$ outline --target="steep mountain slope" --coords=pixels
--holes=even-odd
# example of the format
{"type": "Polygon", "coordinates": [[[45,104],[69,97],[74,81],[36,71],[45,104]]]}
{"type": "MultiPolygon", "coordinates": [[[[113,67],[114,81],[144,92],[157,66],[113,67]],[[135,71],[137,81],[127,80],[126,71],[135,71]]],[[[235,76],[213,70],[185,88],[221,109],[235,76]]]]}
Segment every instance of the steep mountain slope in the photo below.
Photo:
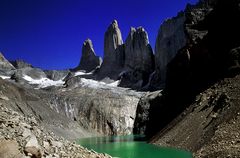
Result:
{"type": "Polygon", "coordinates": [[[152,137],[151,142],[161,145],[168,146],[174,146],[190,150],[194,152],[198,152],[198,156],[203,155],[213,157],[218,155],[224,157],[228,155],[231,157],[238,155],[239,146],[234,142],[232,146],[227,142],[234,141],[235,138],[234,131],[239,129],[237,125],[230,137],[222,138],[225,136],[224,131],[228,127],[233,129],[233,124],[226,122],[234,118],[238,121],[237,113],[239,112],[239,75],[239,61],[240,63],[239,53],[240,39],[239,24],[237,20],[240,16],[239,1],[235,0],[223,1],[225,0],[204,0],[195,5],[188,5],[183,13],[186,18],[184,25],[185,32],[187,39],[186,45],[178,51],[176,55],[167,65],[166,83],[166,87],[161,93],[151,94],[142,98],[138,106],[138,111],[134,128],[136,133],[143,132],[150,138],[152,137]],[[226,143],[221,144],[223,148],[216,148],[219,144],[221,137],[226,143]],[[212,145],[216,147],[211,149],[212,145]],[[144,115],[144,119],[140,118],[144,115]]]}
{"type": "Polygon", "coordinates": [[[190,150],[194,152],[198,151],[198,156],[202,155],[203,156],[218,156],[225,157],[229,155],[233,157],[239,155],[240,147],[238,140],[239,130],[240,130],[238,124],[239,120],[240,108],[240,76],[237,76],[233,78],[227,78],[215,84],[208,89],[197,96],[193,104],[188,107],[185,111],[164,128],[154,137],[150,140],[156,144],[166,146],[172,146],[176,147],[190,150]]]}

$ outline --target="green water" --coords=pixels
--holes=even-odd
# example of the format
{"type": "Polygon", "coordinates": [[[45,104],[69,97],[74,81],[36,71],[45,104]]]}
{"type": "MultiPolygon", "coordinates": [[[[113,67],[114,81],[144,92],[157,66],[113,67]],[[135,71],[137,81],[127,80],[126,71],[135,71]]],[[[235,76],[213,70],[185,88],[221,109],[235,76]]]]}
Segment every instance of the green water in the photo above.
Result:
{"type": "Polygon", "coordinates": [[[188,152],[181,150],[170,148],[157,147],[157,146],[149,144],[148,144],[140,139],[143,137],[135,136],[113,136],[109,137],[101,137],[87,138],[81,139],[77,142],[81,145],[89,149],[93,149],[95,151],[102,153],[106,153],[114,157],[125,158],[192,158],[192,154],[188,152]]]}

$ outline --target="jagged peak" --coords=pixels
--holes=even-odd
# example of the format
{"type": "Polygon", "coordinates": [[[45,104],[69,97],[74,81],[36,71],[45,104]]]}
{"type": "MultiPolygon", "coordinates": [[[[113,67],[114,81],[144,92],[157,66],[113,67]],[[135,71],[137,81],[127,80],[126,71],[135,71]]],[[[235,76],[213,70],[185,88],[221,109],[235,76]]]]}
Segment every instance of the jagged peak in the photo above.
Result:
{"type": "Polygon", "coordinates": [[[93,50],[93,45],[91,39],[87,38],[84,42],[83,45],[86,47],[92,48],[93,50]]]}
{"type": "Polygon", "coordinates": [[[108,30],[119,30],[119,28],[117,20],[113,20],[110,25],[109,24],[108,30]]]}
{"type": "Polygon", "coordinates": [[[144,28],[142,26],[138,26],[140,27],[137,27],[137,32],[146,32],[144,28]]]}
{"type": "Polygon", "coordinates": [[[5,58],[2,52],[0,52],[0,61],[3,61],[5,58]]]}
{"type": "Polygon", "coordinates": [[[92,53],[95,57],[96,56],[93,46],[92,40],[89,38],[88,38],[84,41],[83,45],[82,50],[83,55],[86,54],[92,53]]]}
{"type": "Polygon", "coordinates": [[[144,40],[145,42],[145,44],[149,44],[148,34],[146,30],[145,31],[144,27],[140,26],[136,28],[135,27],[131,27],[130,30],[127,40],[130,39],[134,40],[132,39],[135,38],[137,36],[138,36],[137,39],[140,40],[144,40]]]}

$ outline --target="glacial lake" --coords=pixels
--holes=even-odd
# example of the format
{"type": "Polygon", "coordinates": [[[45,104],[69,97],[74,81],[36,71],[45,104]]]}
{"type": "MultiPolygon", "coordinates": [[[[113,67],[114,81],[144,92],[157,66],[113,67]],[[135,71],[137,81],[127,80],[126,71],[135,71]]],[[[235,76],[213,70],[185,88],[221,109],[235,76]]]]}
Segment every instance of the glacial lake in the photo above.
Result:
{"type": "Polygon", "coordinates": [[[101,137],[97,137],[78,139],[78,143],[84,147],[88,148],[90,150],[92,149],[97,152],[102,153],[106,153],[114,157],[115,158],[192,158],[192,154],[189,152],[172,148],[168,148],[160,147],[154,145],[148,144],[144,141],[143,140],[141,136],[136,136],[130,135],[128,136],[119,136],[101,137]]]}

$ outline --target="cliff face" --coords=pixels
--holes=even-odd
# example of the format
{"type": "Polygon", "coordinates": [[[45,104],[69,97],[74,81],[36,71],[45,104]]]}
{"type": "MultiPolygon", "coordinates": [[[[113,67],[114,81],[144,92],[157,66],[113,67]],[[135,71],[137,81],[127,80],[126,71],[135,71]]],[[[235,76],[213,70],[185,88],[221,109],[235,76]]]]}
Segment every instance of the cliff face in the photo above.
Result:
{"type": "Polygon", "coordinates": [[[126,69],[135,70],[139,70],[143,71],[147,73],[152,73],[154,69],[154,62],[153,60],[154,58],[152,49],[149,43],[148,35],[144,28],[140,27],[136,29],[135,28],[131,28],[128,36],[125,43],[125,67],[126,69]]]}
{"type": "Polygon", "coordinates": [[[121,81],[120,86],[129,87],[136,89],[140,89],[146,85],[148,83],[150,74],[154,71],[154,57],[152,49],[149,43],[148,35],[144,28],[140,27],[136,29],[135,28],[131,28],[128,36],[125,43],[125,62],[124,71],[121,75],[121,81]]]}
{"type": "Polygon", "coordinates": [[[155,49],[155,61],[156,65],[154,77],[153,77],[151,82],[152,86],[162,88],[160,87],[164,87],[166,81],[167,65],[175,56],[177,53],[179,49],[186,45],[187,39],[185,32],[185,22],[186,18],[184,12],[180,12],[177,17],[172,18],[165,21],[164,21],[159,30],[159,31],[156,42],[155,49]]]}
{"type": "Polygon", "coordinates": [[[134,92],[126,92],[122,88],[117,88],[105,87],[108,89],[100,88],[90,88],[81,86],[78,88],[71,89],[66,89],[66,91],[57,93],[50,98],[45,98],[49,100],[49,105],[57,111],[73,121],[78,122],[81,126],[90,131],[94,130],[94,131],[103,135],[124,135],[131,134],[133,130],[133,126],[135,118],[136,113],[136,109],[140,95],[134,92]]]}
{"type": "Polygon", "coordinates": [[[104,38],[104,55],[103,62],[97,75],[97,78],[100,79],[100,80],[106,78],[104,77],[108,77],[115,80],[118,78],[118,75],[122,70],[124,62],[124,57],[125,53],[124,52],[124,47],[121,32],[119,28],[118,24],[116,20],[114,20],[110,25],[105,33],[104,38]]]}
{"type": "Polygon", "coordinates": [[[104,38],[104,61],[105,63],[114,64],[116,61],[116,49],[123,44],[123,42],[121,32],[119,28],[118,24],[116,20],[114,20],[111,25],[110,25],[105,33],[104,38]]]}

